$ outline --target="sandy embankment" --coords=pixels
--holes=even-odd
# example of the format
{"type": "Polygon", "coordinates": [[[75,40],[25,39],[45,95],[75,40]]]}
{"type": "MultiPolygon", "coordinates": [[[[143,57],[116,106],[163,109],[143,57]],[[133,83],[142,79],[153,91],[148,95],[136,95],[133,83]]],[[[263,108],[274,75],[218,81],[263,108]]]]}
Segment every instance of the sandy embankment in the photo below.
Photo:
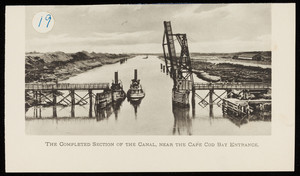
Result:
{"type": "Polygon", "coordinates": [[[94,53],[95,52],[90,53],[83,51],[84,52],[70,53],[57,52],[51,53],[26,53],[25,70],[25,83],[42,82],[55,82],[56,80],[61,81],[96,67],[102,66],[103,65],[116,63],[123,59],[129,59],[133,57],[133,55],[124,54],[120,54],[94,53]]]}

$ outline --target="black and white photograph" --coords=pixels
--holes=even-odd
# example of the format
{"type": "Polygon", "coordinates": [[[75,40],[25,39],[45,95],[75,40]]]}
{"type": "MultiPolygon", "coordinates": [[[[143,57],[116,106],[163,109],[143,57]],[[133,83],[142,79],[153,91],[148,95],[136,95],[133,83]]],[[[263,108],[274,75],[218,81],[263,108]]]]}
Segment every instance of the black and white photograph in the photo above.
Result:
{"type": "Polygon", "coordinates": [[[5,8],[5,172],[118,172],[172,172],[295,171],[295,113],[296,9],[295,3],[192,3],[128,4],[77,4],[45,4],[9,5],[5,8]]]}
{"type": "Polygon", "coordinates": [[[166,4],[164,5],[105,5],[26,7],[25,34],[25,84],[26,134],[31,135],[197,135],[271,135],[272,80],[271,21],[271,4],[166,4]]]}

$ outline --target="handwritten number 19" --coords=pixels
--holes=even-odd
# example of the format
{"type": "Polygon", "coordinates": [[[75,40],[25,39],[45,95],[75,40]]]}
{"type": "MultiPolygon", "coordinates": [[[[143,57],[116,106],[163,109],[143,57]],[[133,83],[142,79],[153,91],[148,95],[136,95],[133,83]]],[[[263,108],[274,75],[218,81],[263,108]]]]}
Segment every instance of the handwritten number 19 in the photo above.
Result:
{"type": "MultiPolygon", "coordinates": [[[[51,20],[51,16],[49,13],[45,18],[45,19],[47,22],[46,28],[47,26],[47,29],[51,20]]],[[[40,27],[43,17],[44,16],[41,16],[38,26],[39,27],[40,27]]]]}

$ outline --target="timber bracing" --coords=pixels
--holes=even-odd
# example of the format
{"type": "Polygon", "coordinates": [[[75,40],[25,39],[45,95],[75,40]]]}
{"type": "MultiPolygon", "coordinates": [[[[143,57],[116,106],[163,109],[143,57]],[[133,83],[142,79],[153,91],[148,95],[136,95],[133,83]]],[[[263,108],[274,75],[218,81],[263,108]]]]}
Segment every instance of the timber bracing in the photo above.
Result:
{"type": "Polygon", "coordinates": [[[90,103],[94,102],[92,100],[92,98],[96,95],[91,91],[96,90],[105,90],[110,88],[108,83],[90,83],[80,84],[60,83],[56,84],[40,83],[26,83],[25,86],[25,91],[28,98],[34,100],[34,102],[29,104],[39,105],[43,104],[54,105],[82,105],[90,103]],[[83,96],[78,95],[75,91],[87,91],[87,93],[83,96]],[[66,95],[61,94],[63,93],[57,93],[60,91],[68,91],[70,92],[66,95]],[[86,100],[91,99],[88,101],[86,100]],[[60,98],[60,100],[57,99],[60,98]]]}
{"type": "Polygon", "coordinates": [[[40,91],[32,90],[26,90],[26,101],[28,102],[32,101],[31,105],[79,105],[92,104],[93,100],[92,100],[95,96],[95,95],[90,88],[87,93],[83,96],[78,95],[75,91],[76,90],[70,90],[68,91],[70,92],[65,95],[64,95],[60,92],[57,90],[51,90],[53,91],[45,90],[38,90],[40,91]]]}
{"type": "Polygon", "coordinates": [[[220,106],[222,105],[222,101],[224,98],[225,93],[227,98],[231,97],[233,93],[232,90],[238,91],[237,95],[245,99],[249,91],[266,91],[270,89],[271,89],[271,84],[267,83],[247,82],[226,83],[222,82],[224,83],[194,83],[194,86],[195,90],[207,90],[209,91],[203,99],[199,94],[198,95],[195,91],[195,97],[199,99],[200,99],[199,105],[203,107],[205,107],[208,105],[216,104],[216,105],[220,106]],[[224,91],[218,95],[215,91],[215,90],[224,91]],[[209,101],[205,100],[209,97],[209,101]],[[213,96],[214,94],[215,98],[213,100],[213,96]]]}

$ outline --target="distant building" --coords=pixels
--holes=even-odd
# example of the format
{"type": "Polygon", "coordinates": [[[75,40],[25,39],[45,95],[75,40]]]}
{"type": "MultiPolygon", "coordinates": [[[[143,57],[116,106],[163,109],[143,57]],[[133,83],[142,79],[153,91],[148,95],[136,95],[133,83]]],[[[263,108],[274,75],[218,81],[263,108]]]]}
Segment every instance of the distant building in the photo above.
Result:
{"type": "Polygon", "coordinates": [[[263,56],[261,54],[257,54],[253,56],[249,55],[241,55],[237,56],[239,55],[235,55],[231,58],[234,59],[249,60],[254,60],[259,61],[264,60],[263,56]]]}

